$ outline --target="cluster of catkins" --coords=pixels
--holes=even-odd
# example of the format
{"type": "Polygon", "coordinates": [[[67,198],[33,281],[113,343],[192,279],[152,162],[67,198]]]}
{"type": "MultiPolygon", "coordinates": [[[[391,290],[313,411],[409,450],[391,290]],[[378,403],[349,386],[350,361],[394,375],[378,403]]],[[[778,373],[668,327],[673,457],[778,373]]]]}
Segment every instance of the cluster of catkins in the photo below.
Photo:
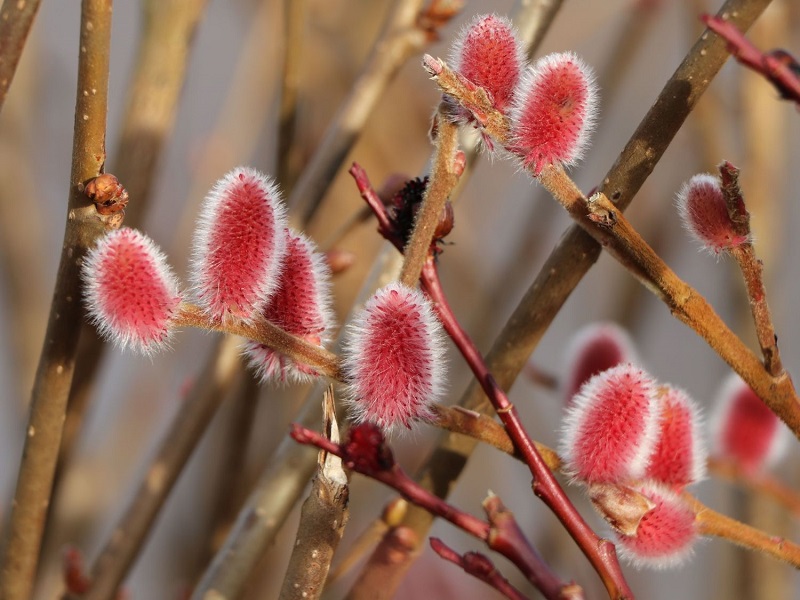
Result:
{"type": "MultiPolygon", "coordinates": [[[[166,347],[190,300],[215,329],[238,321],[252,326],[263,320],[318,346],[328,341],[333,326],[329,289],[330,272],[324,257],[307,237],[288,228],[278,187],[267,177],[250,168],[236,168],[218,181],[205,199],[194,238],[189,291],[183,292],[162,251],[145,235],[125,227],[107,235],[86,256],[82,271],[88,313],[104,336],[119,345],[150,354],[166,347]]],[[[394,283],[379,290],[353,321],[347,333],[343,365],[356,420],[370,420],[387,429],[399,424],[409,426],[413,419],[428,417],[428,406],[439,397],[444,379],[442,334],[428,300],[418,291],[394,283]]],[[[264,380],[305,382],[316,375],[314,370],[256,341],[248,340],[243,347],[250,363],[264,380]]]]}
{"type": "MultiPolygon", "coordinates": [[[[536,177],[544,168],[557,163],[568,168],[581,159],[589,141],[589,135],[595,125],[598,97],[593,75],[583,61],[572,52],[553,53],[540,58],[526,67],[523,49],[509,20],[496,15],[477,16],[461,33],[454,46],[452,57],[454,69],[468,87],[477,86],[485,90],[493,107],[509,119],[510,139],[504,147],[536,177]]],[[[472,113],[449,98],[450,112],[455,122],[479,124],[472,113]]],[[[493,148],[493,141],[482,132],[487,147],[493,148]]]]}
{"type": "MultiPolygon", "coordinates": [[[[566,406],[560,448],[566,471],[575,481],[586,485],[593,504],[614,530],[621,555],[637,565],[664,568],[679,564],[688,556],[697,537],[694,511],[680,496],[684,489],[705,477],[707,454],[703,441],[701,417],[695,403],[683,390],[659,383],[639,366],[631,340],[623,330],[611,323],[589,326],[577,335],[568,352],[568,372],[563,385],[566,406]]],[[[756,474],[778,458],[786,444],[788,431],[738,375],[733,374],[721,387],[711,420],[710,435],[713,456],[733,463],[749,474],[756,474]]]]}

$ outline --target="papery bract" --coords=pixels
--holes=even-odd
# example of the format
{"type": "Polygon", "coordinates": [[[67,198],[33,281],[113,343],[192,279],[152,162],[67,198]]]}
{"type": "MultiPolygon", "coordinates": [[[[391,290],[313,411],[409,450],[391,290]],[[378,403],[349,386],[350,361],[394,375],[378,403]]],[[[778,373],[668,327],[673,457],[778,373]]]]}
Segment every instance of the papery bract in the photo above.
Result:
{"type": "Polygon", "coordinates": [[[741,466],[746,472],[755,473],[775,463],[785,452],[790,436],[789,431],[747,384],[736,374],[732,374],[723,384],[717,398],[715,407],[710,420],[713,455],[733,461],[741,466]]]}
{"type": "Polygon", "coordinates": [[[100,239],[84,259],[82,268],[85,302],[89,316],[98,328],[102,336],[124,349],[128,346],[147,355],[162,348],[168,343],[173,326],[172,321],[181,300],[177,280],[166,262],[166,258],[151,239],[138,231],[128,228],[121,228],[100,239]]]}
{"type": "Polygon", "coordinates": [[[634,535],[626,535],[618,533],[617,548],[621,556],[636,566],[663,569],[678,566],[691,555],[694,543],[698,537],[695,521],[695,514],[680,496],[665,486],[652,482],[645,482],[640,485],[635,485],[631,488],[656,505],[642,516],[634,535]]]}
{"type": "Polygon", "coordinates": [[[515,92],[514,105],[510,112],[511,128],[511,142],[508,149],[520,158],[525,168],[530,170],[537,177],[546,166],[557,164],[567,167],[574,165],[583,155],[588,144],[590,133],[594,126],[597,109],[597,93],[593,75],[588,67],[573,52],[545,55],[528,68],[515,92]]]}
{"type": "Polygon", "coordinates": [[[494,107],[501,112],[506,112],[511,103],[515,87],[519,79],[524,61],[522,46],[510,21],[497,15],[477,15],[460,33],[454,45],[452,59],[455,70],[464,77],[476,85],[485,89],[489,94],[494,107]]]}
{"type": "Polygon", "coordinates": [[[748,242],[750,238],[738,234],[729,214],[719,179],[709,174],[697,174],[684,184],[677,195],[676,204],[683,223],[691,235],[697,239],[704,249],[716,254],[748,242]]]}
{"type": "MultiPolygon", "coordinates": [[[[285,229],[287,252],[278,287],[260,316],[288,332],[315,344],[324,344],[333,322],[330,297],[330,270],[323,255],[316,251],[315,245],[304,235],[285,229]]],[[[251,366],[257,370],[263,381],[277,379],[283,381],[289,379],[300,382],[308,381],[316,375],[315,371],[260,343],[248,341],[244,347],[251,366]]]]}
{"type": "Polygon", "coordinates": [[[191,278],[198,303],[212,318],[222,320],[233,317],[251,322],[264,307],[277,288],[286,246],[284,231],[286,227],[285,212],[278,189],[271,179],[251,168],[241,166],[231,171],[218,181],[205,199],[199,218],[194,240],[194,253],[191,268],[191,278]]]}
{"type": "Polygon", "coordinates": [[[644,371],[629,364],[623,364],[598,374],[585,383],[566,412],[562,432],[561,454],[567,471],[577,479],[588,483],[619,482],[637,479],[643,474],[655,445],[659,416],[655,380],[644,371]]]}
{"type": "Polygon", "coordinates": [[[565,405],[570,405],[573,397],[584,383],[593,376],[603,371],[623,363],[637,363],[636,353],[632,340],[626,331],[613,322],[590,324],[575,334],[567,349],[565,361],[567,367],[567,371],[563,386],[565,405]]]}
{"type": "Polygon", "coordinates": [[[378,290],[351,323],[344,355],[344,367],[349,386],[349,394],[355,422],[370,421],[389,431],[397,425],[409,427],[413,420],[431,417],[429,406],[438,400],[443,391],[445,374],[443,337],[441,327],[427,299],[420,291],[394,283],[378,290]]]}
{"type": "Polygon", "coordinates": [[[660,417],[656,445],[645,472],[645,477],[680,488],[705,478],[707,453],[701,437],[702,425],[698,409],[694,401],[682,390],[668,386],[662,386],[659,393],[660,417]]]}

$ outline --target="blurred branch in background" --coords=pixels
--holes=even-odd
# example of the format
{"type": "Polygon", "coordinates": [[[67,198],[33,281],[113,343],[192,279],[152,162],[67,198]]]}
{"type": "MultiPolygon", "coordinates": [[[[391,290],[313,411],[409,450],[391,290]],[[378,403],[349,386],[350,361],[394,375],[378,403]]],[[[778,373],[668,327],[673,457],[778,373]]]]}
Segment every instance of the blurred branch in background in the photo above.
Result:
{"type": "Polygon", "coordinates": [[[0,111],[2,111],[8,90],[12,82],[30,30],[37,13],[40,4],[40,0],[28,0],[20,2],[19,0],[4,0],[0,12],[0,111]]]}

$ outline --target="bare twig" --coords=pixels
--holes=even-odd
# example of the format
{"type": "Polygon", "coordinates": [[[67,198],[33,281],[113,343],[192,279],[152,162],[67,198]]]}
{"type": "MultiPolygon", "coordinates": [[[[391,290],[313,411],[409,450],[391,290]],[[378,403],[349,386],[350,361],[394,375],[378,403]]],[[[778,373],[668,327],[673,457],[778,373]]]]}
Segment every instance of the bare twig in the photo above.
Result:
{"type": "Polygon", "coordinates": [[[250,324],[238,321],[233,321],[224,323],[210,319],[201,309],[196,306],[186,303],[182,303],[174,322],[177,327],[186,326],[238,335],[261,343],[291,358],[296,361],[316,369],[319,374],[335,379],[340,379],[340,364],[337,356],[324,348],[311,343],[301,338],[290,334],[268,321],[263,320],[250,324]]]}
{"type": "Polygon", "coordinates": [[[334,118],[318,148],[300,177],[288,201],[297,220],[294,225],[303,225],[308,223],[322,200],[326,191],[347,155],[359,137],[367,119],[377,104],[383,91],[405,61],[416,52],[420,50],[428,39],[428,33],[416,25],[424,0],[404,0],[396,3],[383,32],[373,48],[368,62],[352,87],[352,91],[334,118]]]}
{"type": "Polygon", "coordinates": [[[349,600],[354,600],[360,598],[368,598],[378,600],[387,600],[392,597],[391,587],[387,587],[387,582],[393,581],[398,571],[403,572],[413,563],[416,557],[416,550],[422,543],[416,536],[415,532],[408,527],[398,526],[390,529],[383,535],[375,546],[362,570],[361,574],[345,598],[349,600]]]}
{"type": "Polygon", "coordinates": [[[704,15],[701,20],[713,31],[726,40],[728,49],[738,62],[761,74],[777,88],[783,98],[790,99],[796,103],[800,104],[800,76],[796,69],[800,69],[800,65],[787,53],[783,51],[763,53],[750,43],[735,26],[721,18],[704,15]],[[794,65],[794,69],[789,65],[794,65]]]}
{"type": "Polygon", "coordinates": [[[82,318],[79,272],[81,260],[85,252],[106,230],[107,219],[100,217],[94,206],[83,193],[84,184],[101,173],[105,159],[105,143],[108,75],[111,29],[111,0],[83,0],[80,30],[78,80],[72,160],[64,241],[47,330],[32,394],[30,417],[14,500],[8,541],[4,551],[0,584],[0,596],[6,600],[24,600],[29,597],[33,586],[62,433],[69,389],[74,369],[75,356],[82,318]]]}
{"type": "Polygon", "coordinates": [[[539,48],[563,4],[563,0],[531,0],[520,2],[521,6],[512,19],[517,28],[520,39],[526,44],[526,54],[528,60],[532,60],[539,48]]]}
{"type": "Polygon", "coordinates": [[[282,81],[277,142],[277,179],[284,190],[292,189],[297,176],[294,146],[297,115],[297,107],[299,72],[303,49],[303,31],[308,0],[286,0],[283,5],[284,37],[283,35],[284,49],[282,81]]]}
{"type": "Polygon", "coordinates": [[[420,206],[415,217],[414,226],[409,242],[403,250],[404,260],[399,278],[399,282],[408,287],[416,287],[424,264],[429,254],[432,240],[448,198],[457,183],[464,166],[462,154],[458,155],[458,126],[443,116],[441,106],[437,117],[436,151],[434,155],[432,172],[420,206]]]}
{"type": "Polygon", "coordinates": [[[689,503],[696,515],[696,524],[700,535],[719,537],[745,548],[761,552],[777,560],[783,561],[788,563],[796,568],[800,569],[800,546],[782,537],[768,534],[715,511],[704,505],[688,494],[684,494],[684,498],[689,503]]]}
{"type": "MultiPolygon", "coordinates": [[[[318,469],[308,497],[303,505],[296,539],[280,595],[281,600],[312,600],[321,596],[333,556],[340,541],[349,516],[347,509],[349,494],[348,478],[342,466],[340,458],[321,450],[318,459],[318,469]]],[[[339,432],[336,418],[332,384],[326,390],[323,403],[324,429],[329,440],[334,443],[339,443],[339,432]]]]}
{"type": "Polygon", "coordinates": [[[741,270],[748,294],[749,303],[766,370],[772,377],[777,378],[784,374],[775,331],[767,299],[763,278],[763,265],[757,257],[751,240],[750,215],[746,208],[738,182],[739,170],[727,161],[719,165],[723,192],[731,219],[737,234],[749,241],[731,249],[731,253],[741,270]]]}
{"type": "Polygon", "coordinates": [[[789,511],[796,517],[800,516],[800,494],[794,489],[784,484],[768,473],[760,473],[756,474],[744,472],[735,462],[712,458],[708,462],[708,468],[710,473],[719,478],[729,481],[749,490],[753,494],[769,498],[789,511]]]}
{"type": "Polygon", "coordinates": [[[113,598],[148,537],[155,519],[192,453],[202,437],[239,370],[238,341],[233,336],[226,336],[218,341],[199,377],[192,387],[148,467],[146,473],[125,513],[114,528],[113,533],[91,569],[91,589],[82,597],[86,600],[105,600],[113,598]]]}
{"type": "Polygon", "coordinates": [[[467,573],[472,575],[496,590],[506,597],[512,600],[526,600],[527,598],[504,578],[489,559],[484,555],[474,552],[470,552],[460,555],[438,538],[430,537],[430,547],[442,558],[457,565],[467,573]]]}
{"type": "Polygon", "coordinates": [[[16,0],[5,0],[0,10],[0,112],[2,109],[7,93],[12,81],[29,32],[39,8],[40,0],[29,0],[23,3],[16,0]]]}
{"type": "Polygon", "coordinates": [[[348,443],[333,444],[323,436],[296,424],[292,430],[292,437],[301,444],[310,444],[341,457],[347,467],[393,488],[409,501],[444,519],[473,536],[486,542],[488,547],[502,554],[518,567],[528,579],[547,598],[563,598],[564,589],[580,589],[572,584],[567,584],[559,580],[526,539],[511,513],[505,509],[496,497],[491,497],[483,503],[489,520],[488,524],[449,504],[414,481],[395,462],[378,429],[373,425],[360,425],[350,430],[348,443]]]}

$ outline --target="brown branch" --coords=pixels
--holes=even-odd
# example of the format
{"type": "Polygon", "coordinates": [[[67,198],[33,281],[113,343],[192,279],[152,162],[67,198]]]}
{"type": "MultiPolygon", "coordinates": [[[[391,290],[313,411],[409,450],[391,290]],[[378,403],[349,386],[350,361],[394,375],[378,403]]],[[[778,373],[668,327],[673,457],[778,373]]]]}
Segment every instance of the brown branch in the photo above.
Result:
{"type": "Polygon", "coordinates": [[[288,201],[296,220],[295,225],[303,226],[310,221],[344,160],[360,136],[367,119],[371,115],[383,92],[406,60],[421,49],[428,39],[428,34],[416,25],[424,0],[403,0],[396,3],[383,31],[372,50],[369,60],[353,85],[351,93],[339,109],[313,156],[301,175],[288,201]]]}
{"type": "Polygon", "coordinates": [[[133,498],[92,567],[90,577],[92,585],[89,591],[82,597],[86,600],[106,600],[114,597],[152,530],[152,525],[188,460],[197,446],[230,387],[234,378],[239,371],[238,342],[234,337],[228,336],[218,340],[198,378],[187,395],[181,409],[174,418],[155,455],[149,462],[145,477],[140,483],[133,498]]]}
{"type": "Polygon", "coordinates": [[[417,549],[422,543],[413,530],[404,526],[390,528],[382,537],[379,542],[374,548],[363,568],[361,574],[345,598],[349,600],[354,600],[360,598],[386,598],[387,582],[393,582],[398,572],[404,573],[413,563],[417,556],[417,549]]]}
{"type": "MultiPolygon", "coordinates": [[[[129,94],[119,144],[112,158],[117,176],[127,188],[131,201],[126,211],[126,226],[139,227],[150,203],[153,183],[157,174],[157,166],[164,147],[173,130],[178,103],[185,78],[194,33],[205,8],[206,0],[148,0],[144,4],[144,22],[133,75],[129,85],[129,94]]],[[[58,474],[68,463],[76,440],[80,434],[84,415],[87,410],[93,385],[105,348],[93,326],[87,323],[82,329],[77,362],[69,397],[67,417],[60,452],[58,474]]]]}
{"type": "Polygon", "coordinates": [[[795,516],[800,516],[800,494],[794,489],[784,484],[768,473],[762,473],[754,474],[743,471],[738,464],[732,461],[710,458],[708,462],[708,471],[715,476],[733,483],[748,490],[753,494],[768,498],[787,509],[795,516]]]}
{"type": "Polygon", "coordinates": [[[39,8],[40,0],[29,0],[22,2],[15,0],[5,0],[0,10],[0,112],[3,106],[31,27],[39,8]]]}
{"type": "MultiPolygon", "coordinates": [[[[348,477],[343,468],[341,459],[321,450],[318,459],[318,469],[308,497],[302,507],[299,527],[280,595],[281,600],[311,600],[319,598],[322,594],[333,556],[341,540],[349,515],[347,508],[349,497],[348,477]]],[[[334,443],[339,443],[339,434],[335,411],[333,386],[329,385],[324,396],[323,407],[325,436],[334,443]]]]}
{"type": "Polygon", "coordinates": [[[335,379],[341,379],[339,357],[321,346],[310,343],[303,339],[290,334],[266,320],[259,321],[253,324],[248,324],[237,321],[232,321],[223,323],[209,319],[199,307],[186,303],[182,303],[174,323],[176,327],[186,326],[232,334],[247,338],[263,344],[289,357],[298,362],[314,368],[320,374],[335,379]]]}
{"type": "Polygon", "coordinates": [[[77,99],[65,234],[45,340],[33,388],[27,433],[12,510],[8,541],[4,551],[0,576],[0,596],[6,600],[25,600],[30,596],[37,569],[38,558],[58,455],[82,318],[79,272],[83,254],[106,230],[106,220],[98,215],[94,206],[83,193],[84,184],[101,173],[105,159],[105,142],[111,26],[111,0],[83,0],[81,12],[77,99]]]}
{"type": "Polygon", "coordinates": [[[785,562],[800,570],[800,546],[782,537],[768,534],[715,511],[704,505],[688,494],[683,494],[684,499],[689,503],[696,515],[696,524],[700,535],[719,537],[742,547],[761,552],[777,560],[785,562]]]}
{"type": "Polygon", "coordinates": [[[297,174],[295,139],[295,133],[297,122],[297,112],[298,84],[300,77],[300,69],[304,40],[303,33],[307,8],[307,0],[286,0],[283,4],[283,34],[284,53],[282,69],[282,80],[281,95],[278,118],[277,153],[277,165],[276,176],[283,190],[289,190],[293,188],[297,174]]]}
{"type": "Polygon", "coordinates": [[[424,264],[429,255],[433,238],[449,196],[458,182],[458,178],[463,170],[463,165],[457,157],[458,147],[458,126],[444,116],[442,106],[434,118],[438,121],[432,172],[420,206],[415,217],[414,226],[409,242],[403,250],[404,260],[398,281],[408,287],[416,287],[424,264]]]}
{"type": "Polygon", "coordinates": [[[513,22],[517,29],[519,37],[526,45],[525,51],[528,61],[532,60],[539,48],[563,4],[563,0],[534,0],[521,3],[517,13],[513,16],[513,22]]]}

